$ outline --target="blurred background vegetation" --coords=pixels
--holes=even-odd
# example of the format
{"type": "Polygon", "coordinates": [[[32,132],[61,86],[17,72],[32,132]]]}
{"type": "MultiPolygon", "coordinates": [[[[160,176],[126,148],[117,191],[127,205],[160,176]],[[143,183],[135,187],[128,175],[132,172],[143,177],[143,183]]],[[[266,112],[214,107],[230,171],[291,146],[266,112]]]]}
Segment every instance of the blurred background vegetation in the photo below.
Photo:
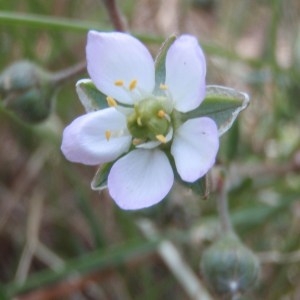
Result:
{"type": "MultiPolygon", "coordinates": [[[[0,117],[0,299],[175,299],[206,299],[200,291],[197,297],[192,298],[190,288],[178,271],[189,272],[195,288],[205,293],[206,288],[199,266],[202,253],[220,232],[219,220],[216,209],[216,194],[212,183],[209,199],[201,200],[184,187],[176,185],[167,199],[153,208],[137,212],[121,211],[110,199],[106,192],[99,194],[90,190],[90,182],[96,170],[90,167],[73,164],[65,160],[60,151],[61,134],[64,126],[77,116],[84,113],[74,88],[75,80],[88,76],[84,72],[63,84],[56,93],[55,105],[47,121],[32,125],[22,121],[10,110],[5,107],[5,101],[1,97],[0,117]],[[183,258],[181,262],[176,261],[176,254],[183,258]]],[[[260,280],[242,299],[295,300],[300,299],[300,117],[300,6],[299,0],[163,0],[119,1],[120,8],[131,32],[147,44],[154,56],[164,38],[174,33],[190,33],[198,37],[208,59],[208,84],[221,84],[251,94],[251,105],[241,114],[231,130],[222,137],[218,163],[211,176],[222,167],[227,174],[229,189],[229,202],[231,218],[241,240],[258,255],[262,265],[260,280]]],[[[114,30],[103,1],[56,0],[50,1],[28,0],[0,0],[0,72],[16,61],[27,59],[52,72],[60,71],[84,60],[87,29],[114,30]]],[[[210,299],[220,299],[210,291],[210,299]]]]}

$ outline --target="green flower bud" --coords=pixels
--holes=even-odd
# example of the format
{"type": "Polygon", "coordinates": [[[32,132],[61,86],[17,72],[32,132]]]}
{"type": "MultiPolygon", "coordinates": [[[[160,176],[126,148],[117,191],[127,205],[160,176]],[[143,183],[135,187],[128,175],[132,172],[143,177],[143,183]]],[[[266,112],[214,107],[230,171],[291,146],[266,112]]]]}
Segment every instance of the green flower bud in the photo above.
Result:
{"type": "Polygon", "coordinates": [[[20,61],[13,64],[3,71],[3,72],[0,76],[0,94],[3,101],[4,105],[15,113],[24,121],[34,123],[42,121],[47,118],[51,111],[52,105],[52,101],[55,90],[55,86],[51,79],[51,75],[33,63],[28,61],[20,61]]]}
{"type": "Polygon", "coordinates": [[[134,105],[134,112],[128,116],[127,121],[127,125],[128,129],[133,137],[138,139],[147,140],[156,140],[157,136],[161,135],[163,136],[167,135],[170,125],[170,118],[167,111],[165,104],[166,100],[161,101],[155,98],[149,98],[141,101],[134,105]]]}
{"type": "Polygon", "coordinates": [[[201,270],[206,280],[213,290],[225,296],[235,296],[247,291],[254,285],[259,275],[260,266],[257,258],[252,251],[245,247],[233,233],[228,233],[215,242],[209,249],[204,252],[201,263],[201,270]]]}

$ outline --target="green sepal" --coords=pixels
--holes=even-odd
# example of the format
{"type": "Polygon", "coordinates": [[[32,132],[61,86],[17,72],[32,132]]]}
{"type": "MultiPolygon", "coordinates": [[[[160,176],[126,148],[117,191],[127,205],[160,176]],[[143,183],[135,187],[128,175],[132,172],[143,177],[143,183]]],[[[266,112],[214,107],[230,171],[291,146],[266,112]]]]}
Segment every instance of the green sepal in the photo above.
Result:
{"type": "Polygon", "coordinates": [[[204,100],[198,108],[183,115],[183,120],[185,121],[189,119],[201,117],[206,116],[212,118],[216,122],[220,136],[230,129],[232,125],[237,117],[239,113],[247,107],[249,103],[249,96],[245,93],[234,90],[234,89],[221,86],[214,85],[210,85],[206,87],[206,96],[204,100]]]}
{"type": "Polygon", "coordinates": [[[107,188],[107,178],[114,162],[109,162],[111,163],[106,163],[100,166],[95,175],[91,183],[91,189],[94,190],[102,190],[106,188],[107,188]]]}
{"type": "Polygon", "coordinates": [[[176,36],[172,35],[163,43],[161,47],[155,60],[155,94],[165,94],[161,91],[160,86],[160,84],[164,84],[165,82],[166,71],[165,64],[166,56],[168,51],[170,47],[176,39],[176,36]]]}
{"type": "Polygon", "coordinates": [[[87,113],[98,110],[103,109],[108,107],[107,100],[106,101],[107,96],[100,92],[96,87],[92,81],[93,80],[87,79],[80,79],[76,84],[76,90],[79,98],[87,113]]]}
{"type": "Polygon", "coordinates": [[[209,189],[207,175],[206,175],[191,183],[189,182],[182,181],[182,180],[177,178],[178,183],[179,182],[186,187],[191,189],[195,195],[199,196],[201,199],[205,200],[208,198],[209,194],[209,189]]]}
{"type": "Polygon", "coordinates": [[[209,187],[207,175],[204,176],[200,178],[193,182],[189,182],[183,181],[177,171],[174,159],[169,151],[165,152],[171,164],[172,169],[174,173],[175,180],[183,186],[190,189],[198,196],[202,199],[207,199],[209,195],[209,187]]]}

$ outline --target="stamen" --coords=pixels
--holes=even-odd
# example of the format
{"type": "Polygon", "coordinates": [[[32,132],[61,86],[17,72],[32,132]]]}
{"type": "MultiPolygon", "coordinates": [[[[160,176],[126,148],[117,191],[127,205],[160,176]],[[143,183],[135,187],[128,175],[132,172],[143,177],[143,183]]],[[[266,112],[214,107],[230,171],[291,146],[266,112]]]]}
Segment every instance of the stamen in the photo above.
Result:
{"type": "Polygon", "coordinates": [[[164,84],[160,84],[160,89],[163,90],[167,90],[168,88],[168,86],[164,84]]]}
{"type": "Polygon", "coordinates": [[[157,115],[159,118],[163,118],[167,115],[166,114],[164,110],[159,110],[157,114],[157,115]]]}
{"type": "Polygon", "coordinates": [[[135,89],[137,85],[137,80],[135,79],[131,81],[129,85],[129,90],[131,91],[135,89]]]}
{"type": "Polygon", "coordinates": [[[124,81],[122,80],[117,80],[113,83],[117,86],[120,87],[124,86],[124,81]]]}
{"type": "Polygon", "coordinates": [[[135,147],[136,146],[144,142],[144,140],[136,138],[135,137],[132,141],[132,143],[135,147]]]}
{"type": "Polygon", "coordinates": [[[162,135],[156,135],[156,139],[160,142],[164,144],[167,142],[166,137],[162,135]]]}
{"type": "Polygon", "coordinates": [[[110,130],[106,130],[105,132],[105,136],[107,140],[108,142],[112,134],[110,130]]]}
{"type": "Polygon", "coordinates": [[[106,99],[108,104],[110,107],[116,107],[117,106],[117,102],[111,97],[109,96],[108,95],[106,99]]]}
{"type": "Polygon", "coordinates": [[[144,125],[142,123],[141,117],[138,117],[137,120],[137,124],[140,126],[144,125]]]}

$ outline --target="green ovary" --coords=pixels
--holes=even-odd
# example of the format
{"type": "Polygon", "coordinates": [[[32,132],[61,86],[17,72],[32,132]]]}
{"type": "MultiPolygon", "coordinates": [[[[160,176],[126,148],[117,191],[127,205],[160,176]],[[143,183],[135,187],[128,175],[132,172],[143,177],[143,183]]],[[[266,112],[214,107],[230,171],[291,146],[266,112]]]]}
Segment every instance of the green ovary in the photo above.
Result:
{"type": "Polygon", "coordinates": [[[169,130],[170,126],[170,122],[167,117],[162,117],[160,113],[168,113],[164,101],[159,100],[155,98],[148,98],[150,99],[145,99],[135,104],[134,108],[134,112],[128,116],[127,121],[127,125],[128,129],[133,137],[138,139],[145,140],[157,140],[155,136],[160,135],[166,136],[169,130]]]}

